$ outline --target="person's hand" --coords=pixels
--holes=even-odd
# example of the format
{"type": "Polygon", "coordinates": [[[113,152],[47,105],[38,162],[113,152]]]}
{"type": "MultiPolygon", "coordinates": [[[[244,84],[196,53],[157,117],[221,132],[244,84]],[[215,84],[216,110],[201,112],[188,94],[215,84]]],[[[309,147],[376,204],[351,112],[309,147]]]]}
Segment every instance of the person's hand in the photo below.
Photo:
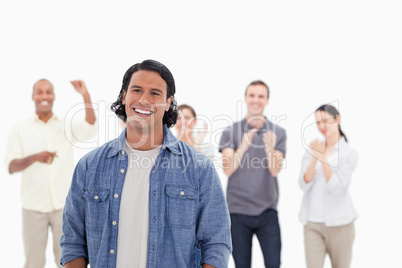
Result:
{"type": "Polygon", "coordinates": [[[326,148],[325,144],[323,141],[315,140],[310,143],[311,150],[312,149],[313,156],[319,160],[323,160],[325,156],[325,152],[326,148]]]}
{"type": "Polygon", "coordinates": [[[248,146],[252,144],[252,140],[255,134],[259,129],[258,128],[254,128],[245,133],[242,139],[242,144],[246,143],[248,146]]]}
{"type": "Polygon", "coordinates": [[[39,161],[37,162],[51,164],[56,156],[56,152],[51,152],[45,151],[40,153],[39,153],[35,155],[35,161],[39,161]]]}
{"type": "Polygon", "coordinates": [[[268,148],[271,149],[275,149],[276,144],[277,140],[277,136],[276,135],[273,131],[269,130],[263,134],[263,141],[268,148]]]}
{"type": "Polygon", "coordinates": [[[204,123],[203,128],[199,130],[199,131],[194,139],[194,143],[197,144],[201,144],[207,133],[208,126],[207,123],[204,123]]]}
{"type": "Polygon", "coordinates": [[[75,89],[76,91],[82,95],[88,94],[88,91],[86,86],[83,80],[73,80],[75,81],[70,81],[70,82],[75,89]]]}

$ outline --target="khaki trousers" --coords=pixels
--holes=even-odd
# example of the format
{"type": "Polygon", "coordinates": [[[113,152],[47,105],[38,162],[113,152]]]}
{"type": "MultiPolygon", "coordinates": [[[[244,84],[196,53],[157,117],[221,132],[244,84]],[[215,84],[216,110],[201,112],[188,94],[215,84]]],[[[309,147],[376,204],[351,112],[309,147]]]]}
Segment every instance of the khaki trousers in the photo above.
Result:
{"type": "Polygon", "coordinates": [[[354,222],[346,225],[333,227],[326,227],[324,223],[316,223],[308,222],[304,228],[304,235],[305,251],[307,266],[309,268],[323,268],[325,260],[326,253],[328,253],[332,264],[332,268],[350,268],[352,257],[352,249],[355,236],[354,222]]]}
{"type": "Polygon", "coordinates": [[[45,266],[46,258],[46,247],[48,236],[49,225],[51,227],[53,239],[53,251],[56,264],[56,267],[62,267],[60,264],[60,250],[59,241],[62,234],[62,218],[63,210],[57,210],[53,212],[43,213],[24,209],[22,210],[23,218],[23,236],[26,260],[24,268],[42,268],[45,266]]]}

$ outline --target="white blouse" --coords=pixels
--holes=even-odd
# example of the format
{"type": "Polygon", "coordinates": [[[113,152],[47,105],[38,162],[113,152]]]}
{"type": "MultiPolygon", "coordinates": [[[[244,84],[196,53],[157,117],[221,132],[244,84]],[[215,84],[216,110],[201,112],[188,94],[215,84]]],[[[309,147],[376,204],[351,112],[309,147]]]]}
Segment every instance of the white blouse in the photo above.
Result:
{"type": "Polygon", "coordinates": [[[309,183],[304,182],[304,176],[313,158],[312,152],[308,149],[303,157],[299,179],[299,184],[304,193],[301,205],[299,216],[300,221],[305,224],[309,221],[325,223],[326,226],[338,226],[345,225],[354,221],[358,216],[349,193],[348,189],[351,182],[351,176],[357,165],[358,159],[358,153],[342,137],[335,146],[332,155],[327,159],[333,171],[333,173],[328,182],[326,181],[321,162],[317,160],[313,180],[309,183]]]}

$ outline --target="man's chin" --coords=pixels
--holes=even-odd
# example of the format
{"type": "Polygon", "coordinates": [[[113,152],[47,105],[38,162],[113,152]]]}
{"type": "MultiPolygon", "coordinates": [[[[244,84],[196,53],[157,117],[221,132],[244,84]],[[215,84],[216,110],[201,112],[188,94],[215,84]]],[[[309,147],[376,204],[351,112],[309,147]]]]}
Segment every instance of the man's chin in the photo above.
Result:
{"type": "Polygon", "coordinates": [[[37,108],[36,111],[36,113],[44,115],[48,115],[52,113],[52,109],[51,108],[49,109],[50,108],[45,109],[37,108]]]}
{"type": "Polygon", "coordinates": [[[252,116],[262,116],[263,115],[263,111],[259,110],[257,111],[251,111],[248,113],[252,116]]]}
{"type": "Polygon", "coordinates": [[[127,121],[127,125],[128,125],[132,128],[138,130],[142,130],[142,131],[150,129],[150,124],[147,123],[145,119],[139,119],[141,120],[136,119],[132,119],[134,120],[127,121]]]}

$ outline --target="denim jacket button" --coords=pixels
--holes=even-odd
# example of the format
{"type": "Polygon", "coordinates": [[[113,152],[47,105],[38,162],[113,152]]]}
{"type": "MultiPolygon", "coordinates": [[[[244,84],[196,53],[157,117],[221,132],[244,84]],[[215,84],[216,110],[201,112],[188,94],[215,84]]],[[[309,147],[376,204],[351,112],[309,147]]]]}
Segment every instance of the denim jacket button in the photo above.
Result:
{"type": "Polygon", "coordinates": [[[94,198],[96,200],[100,199],[99,198],[99,196],[95,195],[94,198]]]}
{"type": "Polygon", "coordinates": [[[123,173],[126,171],[123,169],[121,169],[120,172],[123,173]]]}
{"type": "Polygon", "coordinates": [[[118,193],[114,194],[114,198],[118,198],[120,196],[117,194],[118,193]]]}
{"type": "Polygon", "coordinates": [[[114,254],[115,251],[112,249],[110,251],[111,254],[114,254]]]}
{"type": "Polygon", "coordinates": [[[112,224],[115,225],[118,223],[115,221],[113,221],[112,224]]]}
{"type": "Polygon", "coordinates": [[[183,196],[185,194],[184,191],[181,191],[180,194],[181,195],[183,196]]]}

